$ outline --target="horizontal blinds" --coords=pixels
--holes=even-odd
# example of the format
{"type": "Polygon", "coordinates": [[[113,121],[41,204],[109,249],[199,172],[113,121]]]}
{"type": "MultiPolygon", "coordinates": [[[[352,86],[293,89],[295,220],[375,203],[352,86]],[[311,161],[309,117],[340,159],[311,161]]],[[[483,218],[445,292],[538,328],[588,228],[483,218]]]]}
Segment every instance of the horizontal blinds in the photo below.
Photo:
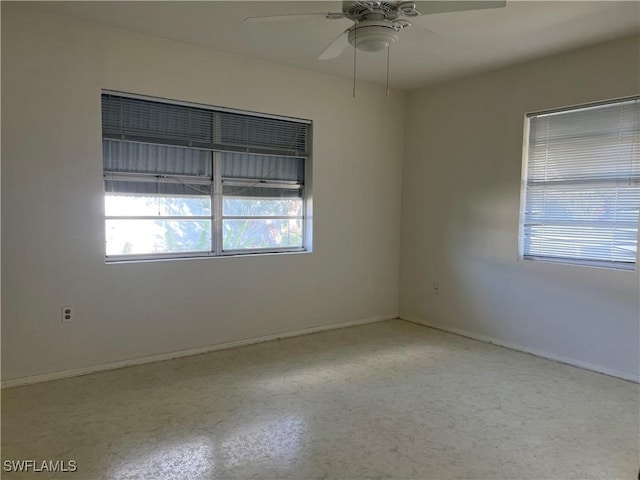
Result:
{"type": "Polygon", "coordinates": [[[304,180],[305,159],[310,149],[310,125],[304,122],[176,104],[109,94],[102,94],[103,154],[106,191],[119,194],[201,195],[210,193],[210,184],[213,180],[213,152],[219,152],[222,180],[233,181],[224,186],[225,195],[255,197],[300,197],[304,180]],[[293,184],[293,188],[278,188],[280,184],[293,184]]]}
{"type": "Polygon", "coordinates": [[[213,143],[213,117],[210,111],[182,105],[170,104],[104,94],[102,94],[102,105],[103,132],[121,135],[148,137],[155,139],[180,140],[187,142],[213,143]]]}
{"type": "Polygon", "coordinates": [[[293,153],[297,152],[304,153],[308,151],[307,136],[308,124],[304,123],[268,118],[250,116],[245,114],[220,113],[220,123],[221,143],[225,145],[236,145],[252,147],[260,146],[293,153]]]}
{"type": "Polygon", "coordinates": [[[638,221],[640,202],[640,100],[634,99],[567,111],[530,116],[526,173],[523,244],[524,256],[581,260],[614,264],[622,268],[634,266],[637,255],[638,221]]]}
{"type": "Polygon", "coordinates": [[[307,157],[310,150],[310,125],[306,122],[259,116],[245,113],[235,113],[135,98],[125,97],[112,94],[102,94],[102,112],[103,138],[223,151],[271,154],[283,156],[307,157]]]}

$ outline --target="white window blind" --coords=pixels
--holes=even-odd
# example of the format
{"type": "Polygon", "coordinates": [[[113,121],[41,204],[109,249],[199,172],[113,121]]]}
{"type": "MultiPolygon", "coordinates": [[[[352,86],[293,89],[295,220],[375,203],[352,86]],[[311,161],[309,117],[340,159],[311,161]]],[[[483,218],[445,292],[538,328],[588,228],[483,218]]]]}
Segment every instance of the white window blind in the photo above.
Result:
{"type": "Polygon", "coordinates": [[[544,259],[633,270],[637,259],[638,227],[640,203],[640,98],[634,98],[560,111],[532,114],[527,117],[528,130],[525,165],[523,172],[524,201],[521,230],[521,254],[526,259],[544,259]]]}

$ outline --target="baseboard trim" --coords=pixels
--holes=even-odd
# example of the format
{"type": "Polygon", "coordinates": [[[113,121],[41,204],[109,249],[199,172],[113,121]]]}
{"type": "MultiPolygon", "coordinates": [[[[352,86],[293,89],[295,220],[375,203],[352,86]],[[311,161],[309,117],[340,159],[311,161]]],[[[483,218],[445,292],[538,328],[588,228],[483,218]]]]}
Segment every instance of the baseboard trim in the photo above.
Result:
{"type": "Polygon", "coordinates": [[[15,387],[85,375],[151,363],[208,353],[221,350],[234,348],[277,340],[293,337],[306,335],[389,320],[396,319],[398,315],[388,315],[390,316],[375,317],[296,330],[229,342],[147,356],[84,367],[10,379],[1,382],[2,389],[15,387]]]}
{"type": "Polygon", "coordinates": [[[550,360],[569,365],[603,374],[636,383],[640,383],[640,377],[623,372],[603,367],[589,363],[547,352],[531,348],[510,342],[506,342],[496,338],[432,322],[405,316],[400,317],[400,319],[419,325],[428,327],[465,337],[517,351],[530,354],[550,360]]]}

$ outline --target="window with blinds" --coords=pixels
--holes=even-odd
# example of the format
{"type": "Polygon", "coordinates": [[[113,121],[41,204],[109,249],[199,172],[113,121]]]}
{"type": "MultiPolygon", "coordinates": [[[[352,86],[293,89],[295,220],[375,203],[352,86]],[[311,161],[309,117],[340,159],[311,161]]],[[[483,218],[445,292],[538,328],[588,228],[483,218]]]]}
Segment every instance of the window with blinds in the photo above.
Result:
{"type": "Polygon", "coordinates": [[[311,121],[222,109],[109,92],[104,92],[102,97],[103,165],[105,192],[106,255],[108,261],[220,255],[268,252],[302,251],[310,249],[307,181],[311,154],[311,121]]]}
{"type": "Polygon", "coordinates": [[[638,230],[640,203],[640,98],[632,98],[569,109],[531,114],[526,119],[527,130],[523,174],[523,205],[521,219],[521,256],[526,259],[538,259],[622,269],[634,269],[637,261],[638,230]]]}

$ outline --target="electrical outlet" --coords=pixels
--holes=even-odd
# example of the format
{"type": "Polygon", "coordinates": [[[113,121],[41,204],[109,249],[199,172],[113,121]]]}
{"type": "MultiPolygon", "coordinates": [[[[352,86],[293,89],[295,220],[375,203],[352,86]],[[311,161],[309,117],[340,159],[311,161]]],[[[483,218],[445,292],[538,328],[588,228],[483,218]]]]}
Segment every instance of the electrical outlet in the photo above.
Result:
{"type": "Polygon", "coordinates": [[[68,323],[73,321],[73,307],[71,306],[62,306],[61,309],[61,319],[62,323],[68,323]]]}
{"type": "Polygon", "coordinates": [[[434,282],[433,285],[433,294],[436,295],[440,295],[441,288],[440,283],[441,282],[434,282]]]}

